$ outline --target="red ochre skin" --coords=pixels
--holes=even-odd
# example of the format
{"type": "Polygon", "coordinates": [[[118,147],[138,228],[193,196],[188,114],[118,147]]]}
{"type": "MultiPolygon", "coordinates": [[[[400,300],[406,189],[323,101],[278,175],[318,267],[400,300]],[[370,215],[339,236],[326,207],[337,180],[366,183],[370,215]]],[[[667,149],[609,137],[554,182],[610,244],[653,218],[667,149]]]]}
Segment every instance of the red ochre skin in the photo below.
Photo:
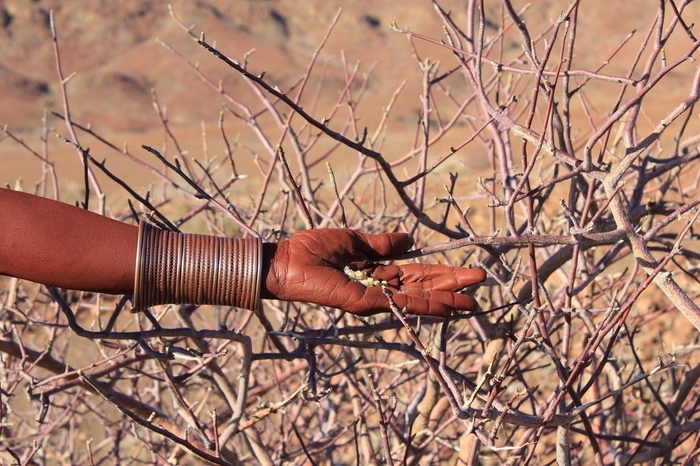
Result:
{"type": "MultiPolygon", "coordinates": [[[[486,278],[483,270],[432,264],[378,265],[376,261],[408,251],[413,246],[413,239],[408,234],[398,233],[369,235],[347,229],[319,229],[299,232],[286,241],[275,244],[265,244],[263,250],[263,279],[261,294],[263,298],[310,302],[338,308],[363,316],[390,310],[388,300],[379,287],[367,287],[348,278],[343,271],[345,266],[368,271],[375,279],[386,281],[398,306],[406,308],[408,313],[446,317],[454,310],[473,311],[479,307],[472,297],[458,292],[465,287],[479,283],[486,278]]],[[[12,276],[48,285],[71,289],[114,294],[133,294],[138,228],[70,205],[15,191],[0,188],[0,275],[12,276]]]]}
{"type": "Polygon", "coordinates": [[[48,285],[79,290],[119,294],[133,294],[133,289],[138,228],[87,211],[70,205],[16,191],[0,189],[0,274],[13,276],[48,285]]]}

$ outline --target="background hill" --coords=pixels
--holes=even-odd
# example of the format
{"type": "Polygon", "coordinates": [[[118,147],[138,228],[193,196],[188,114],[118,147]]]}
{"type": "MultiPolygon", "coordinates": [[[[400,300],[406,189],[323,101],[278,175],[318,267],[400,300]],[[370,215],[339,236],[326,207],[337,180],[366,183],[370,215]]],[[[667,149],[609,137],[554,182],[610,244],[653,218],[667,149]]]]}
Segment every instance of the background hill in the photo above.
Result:
{"type": "MultiPolygon", "coordinates": [[[[243,101],[256,105],[247,83],[191,41],[169,16],[167,2],[140,0],[112,2],[40,0],[30,1],[0,1],[0,122],[37,149],[43,109],[63,112],[49,27],[49,11],[54,10],[65,76],[76,73],[67,85],[74,121],[90,125],[117,145],[126,142],[132,149],[146,143],[155,146],[162,140],[161,126],[151,104],[151,90],[156,89],[160,104],[167,107],[170,122],[186,149],[201,151],[201,126],[204,121],[214,141],[222,98],[202,84],[193,71],[157,42],[157,38],[173,47],[243,101]]],[[[345,82],[341,53],[345,54],[350,67],[360,60],[361,74],[375,66],[360,112],[363,124],[372,127],[381,117],[382,109],[405,78],[409,79],[391,114],[388,141],[399,142],[412,137],[420,104],[420,72],[405,36],[390,30],[391,22],[431,37],[442,38],[442,24],[427,1],[407,0],[399,3],[363,0],[340,2],[288,0],[272,1],[241,0],[236,2],[202,0],[171,2],[175,13],[198,34],[202,30],[230,56],[239,58],[254,48],[249,67],[253,70],[266,71],[268,79],[285,89],[299,79],[338,8],[343,7],[341,18],[320,56],[327,77],[318,108],[331,108],[345,82]]],[[[579,20],[579,49],[591,52],[575,56],[573,68],[592,69],[598,68],[632,30],[646,30],[651,15],[645,14],[658,3],[651,0],[639,0],[632,9],[624,0],[585,3],[586,12],[579,20]]],[[[32,184],[40,162],[29,159],[24,150],[6,140],[0,142],[0,184],[13,184],[18,177],[32,184]]],[[[50,151],[62,181],[82,179],[79,160],[65,144],[50,138],[50,151]]],[[[523,15],[532,31],[550,23],[569,2],[561,1],[536,1],[523,15]]],[[[137,185],[146,185],[152,177],[117,156],[93,151],[98,159],[107,157],[111,167],[137,185]]],[[[643,38],[638,32],[603,72],[622,76],[643,38]]],[[[688,92],[683,84],[689,77],[678,73],[678,87],[664,87],[667,99],[659,99],[659,116],[668,110],[662,105],[688,92]]],[[[616,95],[617,87],[601,85],[588,97],[603,110],[616,95]]],[[[452,67],[452,60],[446,51],[417,40],[415,46],[426,58],[442,59],[452,67]]],[[[443,2],[457,21],[464,20],[463,2],[443,2]]],[[[230,131],[248,137],[243,123],[229,118],[230,131]]],[[[491,18],[501,17],[498,2],[487,2],[491,18]]],[[[505,42],[516,52],[520,50],[519,36],[505,42]]],[[[49,125],[65,133],[62,122],[52,117],[49,125]]],[[[667,45],[670,55],[681,45],[675,40],[667,45]]],[[[392,143],[386,145],[385,153],[402,150],[392,143]]],[[[487,25],[486,35],[496,33],[495,24],[487,25]]],[[[463,80],[457,80],[451,85],[464,87],[463,80]]],[[[698,11],[696,3],[685,11],[698,11]]],[[[528,2],[515,2],[520,9],[528,2]]]]}

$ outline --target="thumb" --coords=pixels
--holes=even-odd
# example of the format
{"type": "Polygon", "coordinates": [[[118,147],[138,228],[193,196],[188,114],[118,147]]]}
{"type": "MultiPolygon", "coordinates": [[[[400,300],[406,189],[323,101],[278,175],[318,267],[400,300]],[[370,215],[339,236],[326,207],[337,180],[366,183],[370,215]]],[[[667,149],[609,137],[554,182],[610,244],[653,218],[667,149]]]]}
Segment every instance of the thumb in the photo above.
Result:
{"type": "Polygon", "coordinates": [[[365,234],[357,232],[358,236],[361,238],[368,248],[364,253],[371,259],[376,259],[385,256],[392,256],[401,254],[409,250],[413,245],[413,237],[408,234],[404,233],[365,234]]]}

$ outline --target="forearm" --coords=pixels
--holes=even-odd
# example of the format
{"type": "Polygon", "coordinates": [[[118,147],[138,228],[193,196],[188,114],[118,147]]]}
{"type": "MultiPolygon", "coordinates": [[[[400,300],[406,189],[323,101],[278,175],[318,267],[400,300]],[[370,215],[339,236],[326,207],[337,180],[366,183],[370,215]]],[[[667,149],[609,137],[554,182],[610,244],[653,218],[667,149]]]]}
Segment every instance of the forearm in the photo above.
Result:
{"type": "Polygon", "coordinates": [[[66,204],[19,192],[0,189],[0,274],[13,276],[44,284],[80,290],[118,294],[133,294],[136,249],[138,228],[66,204]]]}

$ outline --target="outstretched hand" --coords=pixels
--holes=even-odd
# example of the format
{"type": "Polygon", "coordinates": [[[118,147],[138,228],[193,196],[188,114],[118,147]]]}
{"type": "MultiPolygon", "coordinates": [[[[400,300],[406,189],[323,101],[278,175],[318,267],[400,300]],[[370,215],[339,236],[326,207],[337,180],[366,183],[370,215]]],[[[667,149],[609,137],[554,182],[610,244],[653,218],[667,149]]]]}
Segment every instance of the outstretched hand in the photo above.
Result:
{"type": "Polygon", "coordinates": [[[367,286],[349,277],[344,271],[345,267],[365,272],[374,279],[386,282],[396,304],[411,314],[447,317],[455,310],[473,311],[477,309],[477,302],[470,296],[458,292],[464,288],[482,282],[485,278],[484,270],[429,264],[379,265],[374,262],[409,251],[413,244],[413,239],[405,233],[365,234],[348,229],[318,229],[303,231],[293,235],[289,240],[265,245],[264,256],[265,267],[262,294],[263,298],[310,302],[341,309],[363,316],[390,311],[389,301],[379,286],[367,286]]]}

